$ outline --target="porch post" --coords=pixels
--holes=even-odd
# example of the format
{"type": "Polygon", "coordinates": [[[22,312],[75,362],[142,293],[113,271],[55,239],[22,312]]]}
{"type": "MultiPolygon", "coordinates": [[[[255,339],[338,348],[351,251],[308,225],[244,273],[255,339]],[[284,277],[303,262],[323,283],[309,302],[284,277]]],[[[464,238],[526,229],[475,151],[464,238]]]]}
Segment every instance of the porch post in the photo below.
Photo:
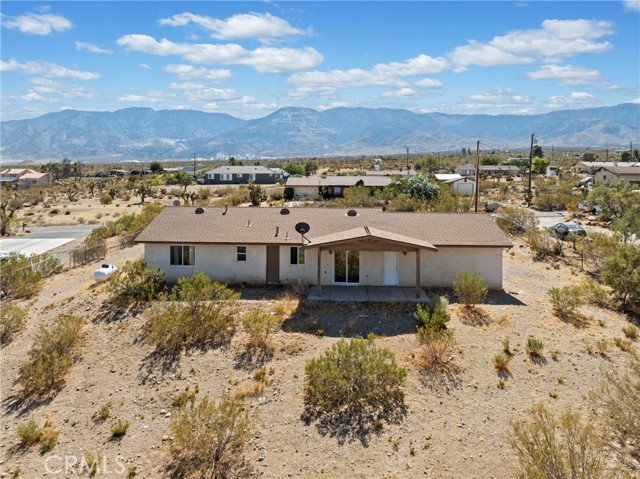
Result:
{"type": "Polygon", "coordinates": [[[420,275],[420,249],[417,249],[416,252],[416,298],[420,298],[420,280],[421,282],[420,275]]]}
{"type": "Polygon", "coordinates": [[[321,249],[322,248],[318,247],[317,254],[317,296],[321,298],[321,249]]]}

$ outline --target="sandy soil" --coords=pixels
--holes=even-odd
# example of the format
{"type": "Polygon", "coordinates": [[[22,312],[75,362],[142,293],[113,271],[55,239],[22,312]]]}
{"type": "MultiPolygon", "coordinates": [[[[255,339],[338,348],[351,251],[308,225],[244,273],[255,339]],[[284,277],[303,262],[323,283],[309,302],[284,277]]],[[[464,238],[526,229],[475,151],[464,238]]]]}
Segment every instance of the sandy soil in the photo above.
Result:
{"type": "MultiPolygon", "coordinates": [[[[587,417],[592,409],[587,394],[595,388],[604,368],[623,366],[626,355],[612,343],[629,319],[615,312],[585,306],[584,313],[592,319],[581,329],[555,318],[546,299],[547,288],[575,283],[582,276],[563,266],[556,269],[547,264],[533,262],[527,249],[518,245],[504,256],[505,292],[492,293],[483,308],[491,320],[483,325],[469,323],[460,313],[460,306],[452,304],[453,318],[450,324],[458,343],[452,356],[462,369],[454,381],[445,384],[427,379],[416,369],[412,357],[418,348],[410,306],[303,305],[273,338],[274,353],[265,365],[273,369],[262,396],[245,399],[258,420],[247,455],[259,477],[272,478],[348,477],[353,478],[513,478],[517,465],[507,441],[510,421],[522,417],[529,407],[541,401],[557,412],[572,406],[587,417]],[[351,431],[321,430],[316,423],[306,424],[301,418],[303,411],[304,362],[331,346],[340,335],[353,336],[374,330],[380,334],[379,342],[394,352],[400,363],[409,370],[406,391],[407,415],[400,424],[387,425],[377,434],[361,437],[351,431]],[[508,335],[515,353],[504,389],[500,389],[492,357],[501,351],[501,340],[508,335]],[[531,334],[545,342],[545,363],[533,364],[525,353],[524,343],[531,334]],[[601,339],[610,343],[606,358],[586,351],[601,339]],[[324,337],[313,334],[319,329],[326,331],[324,337]],[[555,349],[557,361],[550,356],[555,349]]],[[[165,365],[152,361],[152,348],[140,340],[145,319],[143,315],[129,316],[111,322],[98,320],[106,295],[104,285],[94,285],[91,276],[95,264],[47,279],[38,298],[22,305],[29,308],[27,329],[1,350],[3,412],[0,418],[0,467],[4,473],[21,467],[23,477],[77,477],[73,474],[46,473],[45,462],[52,455],[80,457],[87,452],[104,454],[114,478],[117,457],[138,469],[136,477],[153,478],[165,477],[169,446],[168,439],[172,397],[189,386],[215,399],[252,383],[255,363],[244,362],[244,334],[238,333],[228,347],[183,355],[177,364],[165,365]],[[49,325],[59,313],[72,312],[86,317],[81,357],[69,374],[64,388],[49,403],[29,409],[10,406],[17,389],[13,384],[40,325],[49,325]],[[17,447],[16,426],[32,416],[40,424],[49,419],[60,434],[55,450],[43,456],[35,448],[25,451],[17,447]],[[110,441],[109,428],[119,419],[130,421],[129,430],[121,441],[110,441]],[[104,423],[95,423],[91,415],[108,402],[112,413],[104,423]]],[[[255,290],[243,290],[243,307],[274,305],[281,292],[277,289],[255,290]]],[[[142,255],[142,246],[111,252],[105,261],[118,264],[142,255]]],[[[48,463],[60,467],[63,459],[48,463]]]]}

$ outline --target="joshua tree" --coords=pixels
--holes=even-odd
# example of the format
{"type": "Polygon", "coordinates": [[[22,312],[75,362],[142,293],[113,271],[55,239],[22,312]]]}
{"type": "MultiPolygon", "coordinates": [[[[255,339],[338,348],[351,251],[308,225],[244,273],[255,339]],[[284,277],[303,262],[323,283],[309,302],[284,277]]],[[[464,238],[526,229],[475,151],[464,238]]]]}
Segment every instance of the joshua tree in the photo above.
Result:
{"type": "Polygon", "coordinates": [[[0,203],[0,236],[7,236],[9,228],[14,216],[15,210],[9,209],[9,202],[0,203]]]}

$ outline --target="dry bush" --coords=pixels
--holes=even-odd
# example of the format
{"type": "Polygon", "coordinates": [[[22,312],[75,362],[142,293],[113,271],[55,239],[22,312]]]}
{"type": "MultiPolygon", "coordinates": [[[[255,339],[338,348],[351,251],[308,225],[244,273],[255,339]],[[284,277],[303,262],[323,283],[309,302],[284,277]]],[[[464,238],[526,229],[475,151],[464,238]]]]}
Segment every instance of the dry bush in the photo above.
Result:
{"type": "Polygon", "coordinates": [[[585,278],[578,286],[581,290],[584,299],[591,304],[604,308],[608,307],[610,304],[610,297],[609,292],[596,281],[590,278],[585,278]]]}
{"type": "Polygon", "coordinates": [[[603,451],[604,445],[593,424],[581,422],[579,413],[566,412],[558,418],[546,410],[542,404],[530,409],[527,419],[512,422],[512,429],[509,441],[517,456],[521,469],[519,477],[525,479],[600,479],[604,478],[605,459],[603,451]]]}
{"type": "Polygon", "coordinates": [[[49,329],[42,326],[29,352],[29,359],[21,365],[17,382],[22,386],[22,397],[27,398],[41,398],[52,392],[60,390],[64,384],[64,379],[76,358],[77,349],[84,321],[79,317],[71,315],[64,315],[59,317],[55,325],[49,329]]]}
{"type": "Polygon", "coordinates": [[[249,477],[244,456],[252,425],[247,409],[236,399],[224,397],[219,404],[211,402],[206,396],[195,407],[183,408],[173,416],[170,427],[173,438],[170,449],[173,469],[176,477],[205,477],[213,479],[224,479],[236,477],[249,477]]]}
{"type": "Polygon", "coordinates": [[[14,335],[24,329],[25,321],[26,311],[15,305],[10,303],[7,303],[0,307],[0,345],[4,345],[10,343],[14,335]]]}
{"type": "Polygon", "coordinates": [[[575,314],[576,310],[582,303],[583,289],[579,286],[568,286],[559,288],[553,287],[547,292],[554,311],[559,318],[564,320],[575,314]]]}
{"type": "Polygon", "coordinates": [[[21,447],[26,448],[30,448],[36,444],[40,444],[40,451],[42,455],[50,451],[55,447],[59,433],[59,431],[53,429],[51,424],[48,420],[41,429],[33,418],[17,426],[17,432],[21,447]]]}
{"type": "Polygon", "coordinates": [[[525,240],[527,244],[539,259],[544,259],[549,256],[558,256],[561,252],[561,243],[553,237],[549,230],[539,230],[535,229],[527,232],[525,240]]]}
{"type": "Polygon", "coordinates": [[[259,306],[253,308],[243,316],[242,323],[244,331],[248,334],[249,338],[247,346],[251,349],[261,349],[265,350],[269,348],[268,342],[269,338],[277,329],[279,325],[279,320],[277,316],[269,311],[264,311],[259,306]]]}
{"type": "Polygon", "coordinates": [[[476,272],[471,273],[464,271],[456,274],[453,284],[454,291],[460,302],[464,304],[468,308],[474,308],[476,304],[483,302],[487,295],[488,289],[482,277],[476,272]]]}
{"type": "Polygon", "coordinates": [[[437,334],[433,334],[423,337],[421,340],[422,345],[417,357],[418,367],[425,373],[432,376],[438,376],[458,368],[453,361],[452,355],[453,349],[456,343],[454,335],[450,332],[442,332],[437,334]]]}
{"type": "Polygon", "coordinates": [[[504,207],[499,210],[499,216],[496,221],[496,222],[501,229],[507,233],[514,235],[520,235],[537,227],[538,220],[534,212],[527,209],[516,207],[504,207]]]}

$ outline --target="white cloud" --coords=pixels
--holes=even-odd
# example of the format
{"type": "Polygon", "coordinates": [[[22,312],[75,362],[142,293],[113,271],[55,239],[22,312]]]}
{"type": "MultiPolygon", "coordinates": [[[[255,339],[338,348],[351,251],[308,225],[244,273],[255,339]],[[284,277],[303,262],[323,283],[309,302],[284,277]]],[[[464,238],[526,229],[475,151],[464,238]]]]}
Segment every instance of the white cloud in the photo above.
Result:
{"type": "Polygon", "coordinates": [[[640,0],[624,0],[624,6],[626,10],[640,12],[640,0]]]}
{"type": "Polygon", "coordinates": [[[74,70],[55,64],[56,63],[30,61],[24,63],[20,63],[14,60],[10,60],[7,62],[0,60],[0,71],[7,72],[16,72],[34,75],[41,75],[46,77],[67,78],[71,78],[79,80],[96,80],[101,77],[98,73],[74,70]]]}
{"type": "Polygon", "coordinates": [[[465,99],[474,103],[464,103],[463,108],[467,110],[487,109],[508,108],[512,108],[531,103],[531,97],[520,95],[515,93],[510,89],[497,88],[495,89],[486,91],[481,94],[470,95],[465,99]]]}
{"type": "Polygon", "coordinates": [[[184,80],[189,79],[204,78],[216,82],[220,82],[230,78],[232,75],[230,71],[225,69],[217,69],[197,68],[192,65],[175,64],[163,66],[163,71],[176,75],[180,79],[184,80]]]}
{"type": "Polygon", "coordinates": [[[53,81],[49,79],[40,77],[31,78],[31,83],[36,86],[29,90],[29,93],[34,92],[38,94],[43,94],[68,98],[79,98],[90,99],[95,98],[95,94],[90,90],[84,87],[64,82],[53,81]]]}
{"type": "Polygon", "coordinates": [[[151,68],[148,64],[142,63],[138,63],[138,66],[143,69],[147,70],[151,70],[151,68]]]}
{"type": "Polygon", "coordinates": [[[560,107],[565,107],[573,105],[577,105],[580,107],[587,105],[597,103],[597,98],[590,94],[586,92],[573,92],[566,96],[553,96],[549,98],[549,102],[547,107],[552,109],[560,107]]]}
{"type": "Polygon", "coordinates": [[[148,35],[138,34],[124,35],[117,40],[117,44],[129,50],[161,56],[177,55],[190,62],[206,64],[217,64],[253,66],[259,73],[285,73],[313,68],[323,60],[323,56],[314,49],[309,47],[299,48],[285,48],[263,47],[250,51],[237,44],[205,44],[175,43],[166,39],[157,40],[148,35]]]}
{"type": "Polygon", "coordinates": [[[171,89],[184,90],[191,90],[202,89],[206,87],[204,85],[192,82],[173,82],[169,85],[171,89]]]}
{"type": "Polygon", "coordinates": [[[527,77],[534,80],[555,79],[560,80],[560,85],[582,85],[591,83],[601,80],[600,72],[596,69],[591,69],[569,65],[559,66],[561,65],[545,65],[536,71],[527,73],[527,77]]]}
{"type": "Polygon", "coordinates": [[[186,26],[192,23],[210,32],[211,37],[217,39],[234,39],[280,37],[305,33],[293,27],[285,20],[267,13],[262,14],[256,13],[240,14],[234,15],[224,20],[185,12],[181,14],[177,14],[170,18],[166,18],[159,21],[159,25],[186,26]]]}
{"type": "Polygon", "coordinates": [[[386,91],[382,93],[383,96],[389,98],[414,98],[418,97],[416,91],[410,88],[402,88],[392,91],[386,91]]]}
{"type": "Polygon", "coordinates": [[[113,53],[113,51],[101,48],[91,43],[75,41],[75,45],[77,50],[82,51],[88,51],[92,53],[105,54],[109,54],[113,53]]]}
{"type": "Polygon", "coordinates": [[[421,88],[438,88],[442,87],[442,83],[441,81],[429,78],[425,78],[423,79],[415,82],[415,86],[417,86],[421,88]]]}
{"type": "Polygon", "coordinates": [[[319,92],[327,95],[335,92],[340,88],[355,86],[389,86],[399,88],[409,88],[409,83],[401,77],[434,74],[447,70],[449,66],[448,61],[442,57],[434,58],[427,55],[420,55],[402,62],[393,62],[386,64],[376,64],[369,70],[358,69],[340,70],[333,70],[325,72],[315,71],[296,73],[290,76],[287,82],[296,87],[290,94],[291,97],[298,98],[315,95],[319,92]]]}
{"type": "Polygon", "coordinates": [[[34,91],[30,91],[19,98],[25,101],[29,102],[52,103],[59,101],[56,99],[46,97],[34,91]]]}
{"type": "Polygon", "coordinates": [[[144,95],[132,94],[123,95],[118,97],[117,100],[118,102],[127,103],[159,103],[164,102],[176,96],[175,94],[162,92],[162,91],[153,90],[148,92],[144,95]]]}
{"type": "Polygon", "coordinates": [[[3,18],[2,26],[13,29],[17,29],[23,33],[38,35],[50,35],[53,31],[62,32],[72,28],[72,23],[67,19],[61,15],[49,14],[42,14],[28,13],[20,16],[3,18]]]}
{"type": "Polygon", "coordinates": [[[601,53],[613,47],[609,42],[598,42],[594,40],[613,33],[613,28],[611,22],[605,21],[578,19],[579,20],[543,20],[541,29],[517,30],[502,36],[497,36],[487,43],[481,43],[470,39],[466,45],[457,47],[448,55],[458,67],[458,71],[464,70],[468,65],[489,66],[512,65],[522,65],[538,62],[555,63],[569,57],[581,54],[592,54],[601,53]]]}
{"type": "Polygon", "coordinates": [[[346,102],[342,101],[344,102],[332,102],[326,105],[319,105],[314,108],[320,111],[323,111],[336,108],[347,108],[351,106],[350,102],[346,102]]]}
{"type": "Polygon", "coordinates": [[[240,96],[234,89],[229,89],[207,88],[208,89],[192,90],[185,91],[185,98],[189,101],[193,102],[208,101],[227,101],[241,98],[240,96]]]}

